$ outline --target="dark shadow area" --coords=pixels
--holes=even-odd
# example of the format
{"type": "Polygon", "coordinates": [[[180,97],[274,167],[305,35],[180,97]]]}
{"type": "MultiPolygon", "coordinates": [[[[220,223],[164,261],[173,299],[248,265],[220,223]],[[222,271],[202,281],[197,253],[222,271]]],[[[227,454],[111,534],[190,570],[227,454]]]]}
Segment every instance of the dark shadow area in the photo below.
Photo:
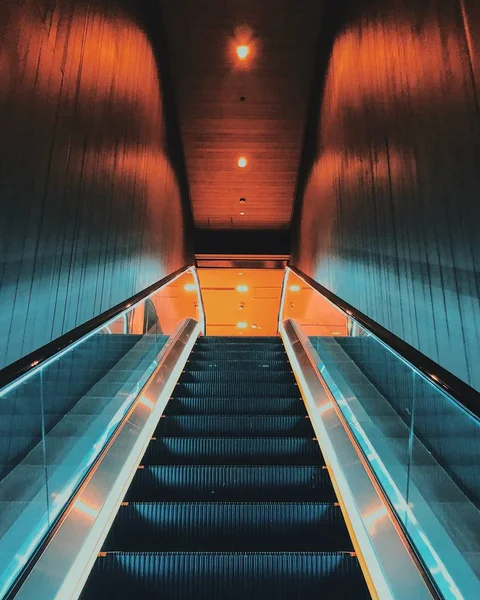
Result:
{"type": "Polygon", "coordinates": [[[200,254],[233,254],[256,255],[288,255],[290,246],[289,234],[288,230],[283,231],[273,230],[207,230],[197,229],[195,233],[195,253],[200,254]]]}

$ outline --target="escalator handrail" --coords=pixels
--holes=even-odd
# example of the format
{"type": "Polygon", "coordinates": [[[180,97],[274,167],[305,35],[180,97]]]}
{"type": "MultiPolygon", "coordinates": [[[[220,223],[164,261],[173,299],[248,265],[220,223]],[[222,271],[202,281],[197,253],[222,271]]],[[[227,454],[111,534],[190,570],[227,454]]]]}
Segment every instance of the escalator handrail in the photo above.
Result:
{"type": "Polygon", "coordinates": [[[294,266],[288,266],[287,270],[291,271],[317,292],[328,300],[344,313],[377,338],[423,375],[429,382],[448,394],[458,403],[480,419],[480,393],[418,350],[348,303],[294,266]]]}
{"type": "MultiPolygon", "coordinates": [[[[101,327],[134,305],[138,303],[188,270],[194,268],[194,264],[187,264],[127,299],[86,322],[0,370],[0,390],[19,378],[25,375],[30,371],[37,368],[51,358],[93,331],[101,327]]],[[[203,306],[198,308],[203,312],[203,306]]]]}

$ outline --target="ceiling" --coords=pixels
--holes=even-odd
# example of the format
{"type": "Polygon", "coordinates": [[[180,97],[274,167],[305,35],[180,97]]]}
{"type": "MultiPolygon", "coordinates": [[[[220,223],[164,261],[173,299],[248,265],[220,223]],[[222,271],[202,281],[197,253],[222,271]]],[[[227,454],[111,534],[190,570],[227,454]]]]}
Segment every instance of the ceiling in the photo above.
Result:
{"type": "Polygon", "coordinates": [[[198,272],[206,318],[206,335],[219,335],[272,336],[276,335],[282,283],[284,274],[284,269],[205,269],[199,268],[198,272]]]}
{"type": "Polygon", "coordinates": [[[194,219],[197,228],[227,229],[284,229],[289,227],[306,117],[306,113],[314,71],[316,50],[324,3],[320,0],[197,0],[160,0],[167,38],[173,83],[186,161],[194,219]],[[236,49],[239,44],[247,44],[250,51],[244,62],[238,59],[236,49]],[[247,158],[247,166],[239,169],[237,162],[240,156],[247,158]],[[239,202],[240,198],[246,198],[244,205],[239,202]]]}

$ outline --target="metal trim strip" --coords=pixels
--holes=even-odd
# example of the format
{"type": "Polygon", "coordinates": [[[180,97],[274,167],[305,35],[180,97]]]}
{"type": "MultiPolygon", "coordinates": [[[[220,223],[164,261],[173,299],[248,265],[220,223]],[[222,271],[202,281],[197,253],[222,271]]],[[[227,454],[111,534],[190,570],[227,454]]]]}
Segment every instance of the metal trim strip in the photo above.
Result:
{"type": "Polygon", "coordinates": [[[45,345],[4,368],[0,370],[0,390],[4,395],[14,386],[18,384],[19,380],[24,380],[32,376],[42,368],[59,357],[73,346],[109,325],[113,321],[119,318],[125,311],[129,310],[165,286],[189,271],[195,272],[195,265],[186,265],[126,300],[45,345]]]}
{"type": "Polygon", "coordinates": [[[42,589],[42,598],[61,600],[78,598],[115,516],[140,462],[201,329],[200,323],[190,318],[182,323],[169,341],[160,363],[149,379],[99,459],[74,497],[51,538],[29,573],[15,596],[16,600],[28,600],[38,597],[38,591],[42,589]]]}
{"type": "Polygon", "coordinates": [[[286,269],[285,279],[288,275],[288,271],[293,272],[309,286],[353,320],[357,322],[382,344],[392,351],[402,360],[410,365],[433,386],[451,398],[458,406],[476,417],[480,419],[480,393],[453,374],[409,344],[377,323],[297,268],[289,265],[286,269]]]}
{"type": "Polygon", "coordinates": [[[280,324],[280,332],[299,387],[302,393],[311,422],[324,457],[348,528],[372,597],[384,600],[431,600],[438,597],[426,578],[391,509],[387,500],[373,478],[345,425],[335,401],[331,395],[308,350],[308,341],[304,339],[293,320],[289,319],[280,324]]]}

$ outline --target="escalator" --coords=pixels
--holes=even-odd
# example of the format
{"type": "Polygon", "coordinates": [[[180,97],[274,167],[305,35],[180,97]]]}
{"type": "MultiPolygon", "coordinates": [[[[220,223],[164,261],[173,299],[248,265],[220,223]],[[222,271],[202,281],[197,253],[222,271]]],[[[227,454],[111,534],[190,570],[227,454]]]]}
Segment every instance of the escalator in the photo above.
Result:
{"type": "Polygon", "coordinates": [[[311,425],[280,338],[203,338],[198,340],[159,423],[82,593],[82,599],[219,598],[354,598],[358,600],[370,597],[311,425]]]}

